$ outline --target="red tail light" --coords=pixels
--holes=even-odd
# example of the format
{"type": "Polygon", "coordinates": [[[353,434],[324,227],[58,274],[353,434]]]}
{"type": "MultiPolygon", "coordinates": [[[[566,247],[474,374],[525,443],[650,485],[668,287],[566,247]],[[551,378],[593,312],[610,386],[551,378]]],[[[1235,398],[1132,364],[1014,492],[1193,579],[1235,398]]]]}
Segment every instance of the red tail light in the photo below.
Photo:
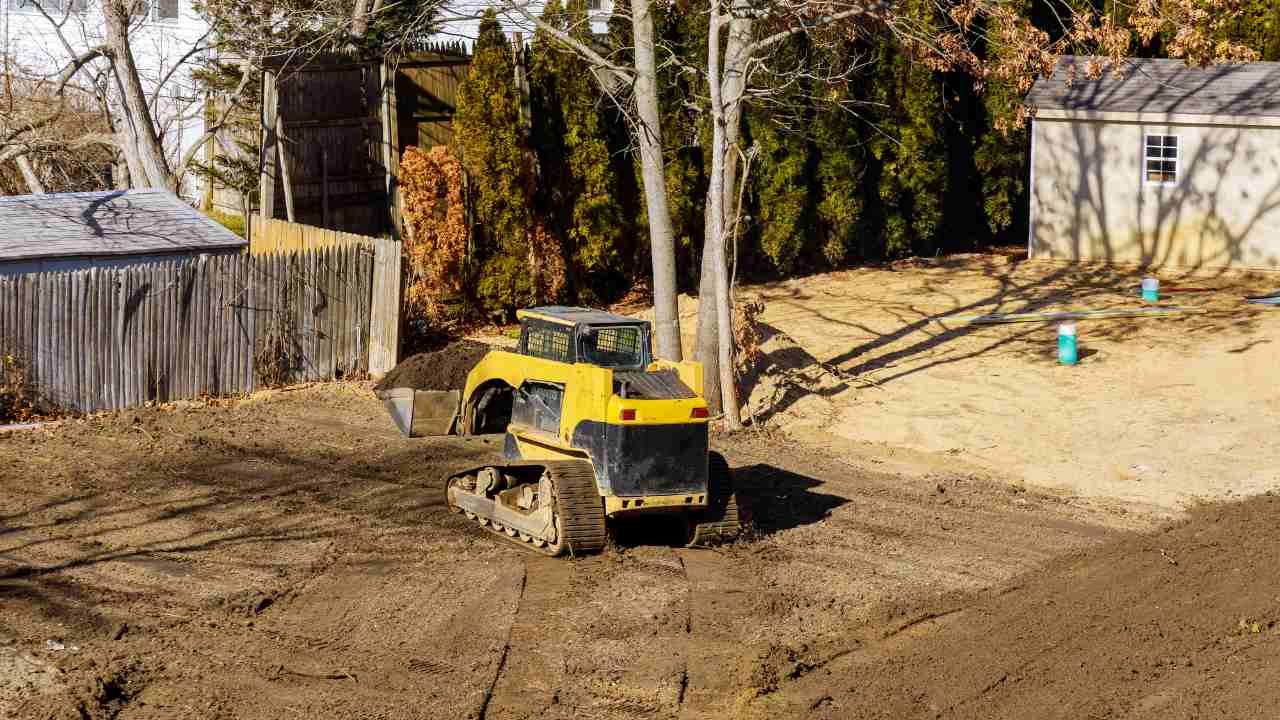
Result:
{"type": "Polygon", "coordinates": [[[697,419],[705,419],[709,417],[709,412],[708,408],[704,407],[694,407],[691,413],[691,417],[697,419]]]}
{"type": "Polygon", "coordinates": [[[622,409],[620,412],[620,421],[634,421],[636,418],[636,409],[622,409]]]}

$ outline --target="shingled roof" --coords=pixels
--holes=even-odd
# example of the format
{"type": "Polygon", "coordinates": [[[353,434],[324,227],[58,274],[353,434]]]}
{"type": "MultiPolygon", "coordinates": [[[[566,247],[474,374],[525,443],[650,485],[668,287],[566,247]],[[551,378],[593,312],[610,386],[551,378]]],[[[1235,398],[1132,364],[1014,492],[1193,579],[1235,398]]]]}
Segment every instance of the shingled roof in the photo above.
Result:
{"type": "Polygon", "coordinates": [[[0,262],[67,257],[121,256],[213,251],[245,247],[247,242],[193,208],[172,192],[154,189],[0,197],[0,262]]]}
{"type": "Polygon", "coordinates": [[[1121,68],[1123,76],[1117,80],[1109,69],[1097,80],[1087,80],[1085,69],[1090,57],[1063,56],[1052,77],[1038,79],[1026,98],[1026,103],[1036,109],[1037,117],[1085,117],[1099,113],[1118,113],[1211,116],[1239,119],[1250,118],[1280,118],[1280,62],[1258,62],[1235,65],[1217,65],[1201,68],[1188,66],[1181,60],[1130,58],[1121,68]]]}

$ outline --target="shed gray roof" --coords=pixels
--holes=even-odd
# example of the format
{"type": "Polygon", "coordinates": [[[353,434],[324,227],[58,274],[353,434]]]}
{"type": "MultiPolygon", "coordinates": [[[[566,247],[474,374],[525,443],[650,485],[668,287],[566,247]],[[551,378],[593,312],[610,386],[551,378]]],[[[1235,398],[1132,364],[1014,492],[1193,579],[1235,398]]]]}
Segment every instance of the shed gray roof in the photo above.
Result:
{"type": "Polygon", "coordinates": [[[1131,58],[1122,66],[1123,77],[1117,80],[1109,69],[1097,80],[1086,79],[1085,67],[1090,57],[1063,56],[1051,78],[1038,78],[1027,96],[1026,103],[1041,112],[1047,110],[1053,115],[1097,112],[1224,116],[1236,118],[1280,118],[1280,62],[1258,62],[1236,65],[1216,65],[1203,68],[1189,67],[1181,60],[1131,58]],[[1074,66],[1075,78],[1069,82],[1074,66]]]}
{"type": "Polygon", "coordinates": [[[0,197],[0,262],[65,257],[113,256],[207,251],[245,247],[247,242],[193,208],[173,193],[156,189],[0,197]]]}

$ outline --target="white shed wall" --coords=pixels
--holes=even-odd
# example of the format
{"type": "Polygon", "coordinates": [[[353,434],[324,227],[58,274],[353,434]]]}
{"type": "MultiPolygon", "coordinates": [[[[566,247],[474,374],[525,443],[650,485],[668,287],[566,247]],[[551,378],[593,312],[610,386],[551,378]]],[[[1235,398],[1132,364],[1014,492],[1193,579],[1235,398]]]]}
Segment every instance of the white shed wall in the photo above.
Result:
{"type": "Polygon", "coordinates": [[[1033,123],[1030,257],[1035,258],[1100,261],[1174,267],[1239,267],[1280,269],[1280,127],[1217,126],[1085,120],[1038,119],[1033,123]],[[1146,184],[1144,176],[1144,141],[1147,134],[1176,135],[1179,139],[1179,166],[1176,184],[1146,184]]]}

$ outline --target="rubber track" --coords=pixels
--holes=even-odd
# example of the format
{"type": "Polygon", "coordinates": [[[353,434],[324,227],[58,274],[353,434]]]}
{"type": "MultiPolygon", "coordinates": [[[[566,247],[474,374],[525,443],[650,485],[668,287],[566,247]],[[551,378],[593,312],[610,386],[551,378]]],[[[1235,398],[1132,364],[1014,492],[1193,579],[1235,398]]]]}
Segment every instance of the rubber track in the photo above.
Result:
{"type": "MultiPolygon", "coordinates": [[[[606,541],[605,520],[602,501],[597,489],[593,467],[585,461],[518,461],[496,462],[487,467],[523,467],[538,466],[550,473],[556,493],[558,524],[562,537],[558,552],[552,552],[550,547],[539,548],[516,537],[512,537],[488,524],[480,526],[487,532],[526,549],[548,556],[581,555],[601,551],[606,541]]],[[[453,482],[451,477],[446,483],[453,482]]]]}
{"type": "Polygon", "coordinates": [[[737,495],[734,489],[731,471],[725,458],[719,452],[710,452],[709,457],[708,492],[708,507],[701,521],[696,524],[693,536],[689,543],[690,546],[708,545],[736,538],[741,533],[741,523],[737,495]]]}
{"type": "Polygon", "coordinates": [[[590,463],[579,461],[551,461],[545,463],[555,488],[563,552],[573,555],[597,552],[603,549],[607,538],[603,504],[597,488],[594,471],[590,463]]]}

